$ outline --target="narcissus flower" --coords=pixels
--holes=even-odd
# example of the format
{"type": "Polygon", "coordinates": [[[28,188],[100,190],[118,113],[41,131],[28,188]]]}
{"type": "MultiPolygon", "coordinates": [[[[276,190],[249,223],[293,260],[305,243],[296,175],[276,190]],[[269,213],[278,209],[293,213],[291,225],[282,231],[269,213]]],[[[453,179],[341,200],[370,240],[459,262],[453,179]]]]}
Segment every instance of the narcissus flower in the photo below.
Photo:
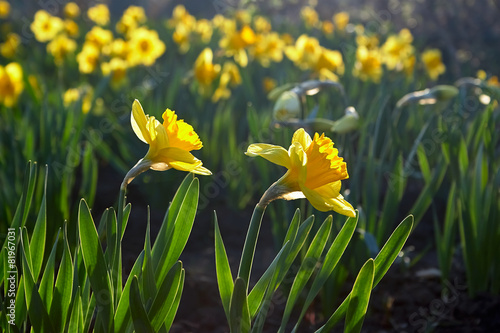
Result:
{"type": "Polygon", "coordinates": [[[422,55],[422,60],[424,64],[426,70],[429,76],[432,80],[436,80],[439,76],[445,72],[446,68],[442,62],[442,58],[440,50],[436,49],[430,49],[423,52],[422,55]]]}
{"type": "Polygon", "coordinates": [[[317,132],[312,139],[302,128],[294,133],[291,145],[287,152],[283,147],[267,144],[253,144],[248,147],[246,155],[251,156],[260,156],[274,163],[287,168],[287,172],[266,191],[258,204],[265,206],[272,200],[281,198],[291,200],[305,197],[317,209],[321,211],[333,210],[347,216],[354,217],[355,213],[351,204],[346,201],[340,193],[341,181],[348,178],[346,163],[338,155],[338,150],[333,147],[333,142],[322,133],[321,137],[317,132]]]}
{"type": "Polygon", "coordinates": [[[63,65],[64,61],[67,56],[74,53],[77,47],[76,42],[72,39],[67,37],[67,36],[63,34],[58,36],[50,42],[47,46],[47,50],[54,58],[56,65],[63,65]]]}
{"type": "Polygon", "coordinates": [[[10,12],[10,6],[9,2],[5,1],[0,1],[0,18],[3,19],[9,16],[10,12]]]}
{"type": "Polygon", "coordinates": [[[14,63],[10,63],[4,67],[0,65],[0,103],[8,107],[15,105],[19,96],[22,92],[24,88],[23,77],[23,71],[21,66],[17,63],[13,62],[14,63]]]}
{"type": "Polygon", "coordinates": [[[356,53],[356,61],[355,66],[353,70],[353,75],[360,78],[364,81],[371,80],[375,82],[379,82],[383,72],[382,67],[382,58],[379,49],[373,49],[369,50],[364,46],[359,46],[356,53]]]}
{"type": "Polygon", "coordinates": [[[174,111],[168,109],[162,114],[163,124],[161,123],[153,116],[146,115],[139,101],[135,100],[133,103],[131,117],[131,124],[134,131],[138,138],[149,145],[149,149],[145,157],[140,160],[127,174],[123,180],[122,189],[135,178],[139,174],[149,169],[160,171],[164,171],[172,168],[183,171],[191,172],[202,175],[211,175],[210,171],[202,166],[202,162],[189,152],[193,150],[198,150],[202,148],[202,143],[192,126],[186,123],[182,120],[177,120],[177,116],[174,111]]]}
{"type": "Polygon", "coordinates": [[[79,16],[80,14],[80,9],[78,5],[74,2],[68,2],[64,7],[64,15],[68,18],[73,19],[79,16]]]}
{"type": "Polygon", "coordinates": [[[134,30],[130,33],[130,38],[128,42],[129,52],[127,60],[131,66],[143,64],[141,65],[152,66],[156,61],[165,51],[166,47],[164,42],[160,40],[158,33],[154,30],[151,30],[141,27],[134,30]]]}
{"type": "Polygon", "coordinates": [[[47,42],[55,38],[64,28],[64,24],[63,20],[57,17],[50,15],[46,10],[40,10],[35,13],[34,20],[31,24],[30,27],[36,38],[39,42],[47,42]]]}
{"type": "Polygon", "coordinates": [[[345,12],[339,12],[333,16],[333,20],[338,30],[344,30],[347,25],[348,25],[349,21],[349,14],[345,12]]]}
{"type": "Polygon", "coordinates": [[[88,9],[87,14],[88,18],[97,24],[103,26],[108,24],[110,19],[110,13],[108,7],[104,4],[99,4],[97,5],[92,7],[88,9]]]}

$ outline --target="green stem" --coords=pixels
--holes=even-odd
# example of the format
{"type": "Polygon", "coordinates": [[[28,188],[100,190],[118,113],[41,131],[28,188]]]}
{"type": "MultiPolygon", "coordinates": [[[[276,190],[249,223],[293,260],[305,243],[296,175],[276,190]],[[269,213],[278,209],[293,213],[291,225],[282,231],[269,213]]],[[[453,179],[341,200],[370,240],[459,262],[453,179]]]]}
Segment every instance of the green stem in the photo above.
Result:
{"type": "Polygon", "coordinates": [[[241,259],[238,274],[237,276],[242,278],[245,282],[248,289],[250,275],[257,241],[263,216],[267,205],[263,205],[259,203],[256,206],[253,212],[252,216],[247,233],[244,245],[241,259]]]}

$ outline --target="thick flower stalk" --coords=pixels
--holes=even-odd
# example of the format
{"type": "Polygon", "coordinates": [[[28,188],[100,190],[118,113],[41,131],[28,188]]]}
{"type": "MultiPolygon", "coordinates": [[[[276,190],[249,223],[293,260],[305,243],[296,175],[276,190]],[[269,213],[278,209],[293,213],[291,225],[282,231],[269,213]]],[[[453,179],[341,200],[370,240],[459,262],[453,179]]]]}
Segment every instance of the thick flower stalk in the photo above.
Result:
{"type": "Polygon", "coordinates": [[[202,148],[202,143],[192,126],[186,123],[182,120],[177,120],[177,116],[174,111],[168,109],[162,114],[163,124],[161,123],[153,116],[146,115],[139,101],[135,100],[132,107],[131,122],[132,128],[139,139],[149,145],[149,149],[145,157],[140,160],[127,174],[124,179],[121,186],[123,189],[139,174],[149,169],[160,171],[164,171],[171,168],[203,175],[211,175],[210,171],[202,166],[202,162],[191,154],[190,151],[197,150],[202,148]]]}
{"type": "Polygon", "coordinates": [[[321,211],[333,210],[343,215],[354,217],[355,213],[351,204],[347,202],[340,193],[341,181],[348,178],[346,163],[338,155],[338,150],[333,147],[333,143],[329,138],[317,133],[312,138],[301,128],[294,133],[291,145],[287,151],[283,147],[267,144],[253,144],[249,146],[246,155],[251,156],[260,156],[276,164],[283,166],[288,169],[286,173],[268,189],[261,199],[259,205],[264,207],[273,200],[282,198],[288,200],[306,197],[314,207],[321,211]]]}

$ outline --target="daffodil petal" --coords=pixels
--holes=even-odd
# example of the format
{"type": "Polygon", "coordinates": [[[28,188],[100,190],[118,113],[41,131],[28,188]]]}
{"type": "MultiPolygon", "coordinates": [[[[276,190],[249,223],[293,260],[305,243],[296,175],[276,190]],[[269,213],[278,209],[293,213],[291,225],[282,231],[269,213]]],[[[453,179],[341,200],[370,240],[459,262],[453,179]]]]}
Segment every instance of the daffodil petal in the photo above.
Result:
{"type": "Polygon", "coordinates": [[[335,197],[325,197],[318,192],[314,190],[308,188],[304,186],[300,186],[302,191],[308,200],[317,210],[325,212],[331,210],[343,215],[351,217],[355,217],[355,212],[351,204],[346,201],[340,193],[335,197]]]}
{"type": "Polygon", "coordinates": [[[192,172],[196,174],[205,175],[212,175],[212,172],[206,168],[202,166],[199,166],[197,167],[190,172],[192,172]]]}
{"type": "Polygon", "coordinates": [[[294,132],[292,139],[292,143],[297,142],[301,144],[304,150],[306,150],[312,142],[312,140],[310,136],[303,128],[300,128],[294,132]]]}
{"type": "Polygon", "coordinates": [[[287,150],[280,146],[268,144],[251,144],[248,148],[245,154],[252,157],[260,156],[275,164],[286,167],[286,168],[290,168],[291,165],[289,156],[287,150]]]}
{"type": "Polygon", "coordinates": [[[137,99],[135,99],[132,106],[131,121],[131,125],[133,130],[139,139],[144,142],[150,144],[151,142],[151,138],[149,133],[147,127],[148,120],[140,103],[137,99]]]}
{"type": "Polygon", "coordinates": [[[297,181],[301,180],[305,181],[307,173],[307,166],[306,168],[307,160],[307,156],[302,145],[297,142],[293,142],[289,149],[288,153],[290,157],[291,166],[288,170],[296,177],[297,181]]]}
{"type": "Polygon", "coordinates": [[[188,152],[179,148],[173,147],[167,147],[159,150],[154,162],[161,162],[165,163],[171,167],[178,170],[191,172],[195,170],[202,170],[198,168],[202,166],[202,161],[201,161],[188,152]]]}

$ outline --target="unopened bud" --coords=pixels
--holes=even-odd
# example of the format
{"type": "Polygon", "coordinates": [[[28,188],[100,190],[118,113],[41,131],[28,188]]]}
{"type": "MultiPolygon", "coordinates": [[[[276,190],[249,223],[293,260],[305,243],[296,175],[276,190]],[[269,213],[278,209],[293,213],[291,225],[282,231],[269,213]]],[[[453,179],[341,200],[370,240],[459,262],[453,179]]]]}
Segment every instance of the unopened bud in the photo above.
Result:
{"type": "Polygon", "coordinates": [[[298,118],[301,112],[301,104],[298,96],[295,92],[289,91],[282,93],[276,102],[273,111],[273,118],[276,120],[281,121],[296,118],[298,118]]]}

